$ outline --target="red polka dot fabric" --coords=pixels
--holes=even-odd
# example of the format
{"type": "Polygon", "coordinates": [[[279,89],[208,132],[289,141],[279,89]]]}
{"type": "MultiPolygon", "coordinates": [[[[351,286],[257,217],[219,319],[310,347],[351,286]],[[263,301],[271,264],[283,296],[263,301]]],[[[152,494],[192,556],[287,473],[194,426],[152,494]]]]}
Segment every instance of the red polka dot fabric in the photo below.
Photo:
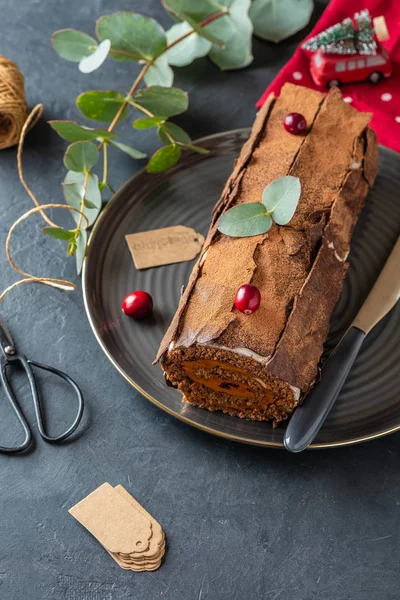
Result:
{"type": "MultiPolygon", "coordinates": [[[[389,32],[390,38],[382,44],[387,51],[392,62],[392,75],[388,78],[384,78],[377,83],[364,82],[350,83],[343,84],[341,88],[344,100],[359,110],[373,113],[371,125],[376,131],[379,143],[400,152],[400,0],[332,0],[309,36],[313,36],[330,26],[364,9],[368,9],[372,18],[384,15],[389,32]]],[[[322,91],[328,89],[315,85],[310,73],[310,61],[313,54],[302,49],[300,44],[292,58],[280,72],[273,82],[267,88],[257,104],[259,109],[272,91],[278,96],[282,85],[286,82],[290,82],[322,91]]]]}

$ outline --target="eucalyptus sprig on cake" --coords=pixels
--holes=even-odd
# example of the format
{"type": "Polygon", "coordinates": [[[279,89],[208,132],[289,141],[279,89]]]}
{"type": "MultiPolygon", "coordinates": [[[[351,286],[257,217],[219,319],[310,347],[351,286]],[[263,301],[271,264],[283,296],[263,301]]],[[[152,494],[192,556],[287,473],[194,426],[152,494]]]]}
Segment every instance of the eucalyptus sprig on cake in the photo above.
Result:
{"type": "MultiPolygon", "coordinates": [[[[81,93],[77,99],[77,107],[82,116],[92,122],[106,123],[102,128],[72,121],[50,121],[51,125],[60,136],[71,144],[66,151],[64,163],[68,170],[63,186],[66,203],[84,213],[91,225],[96,221],[102,206],[102,191],[107,188],[113,192],[108,173],[108,151],[116,149],[135,159],[144,159],[147,155],[130,143],[121,142],[115,130],[118,123],[128,118],[134,109],[133,130],[155,130],[163,146],[150,157],[146,166],[149,173],[158,173],[174,166],[184,152],[207,153],[205,149],[193,145],[189,135],[170,119],[188,110],[188,96],[186,92],[173,86],[174,74],[172,67],[180,67],[188,65],[198,58],[208,56],[211,61],[222,70],[244,68],[253,61],[251,48],[253,32],[264,39],[278,41],[293,34],[307,24],[313,8],[313,0],[248,0],[161,0],[165,10],[177,22],[167,31],[153,18],[128,11],[122,11],[100,17],[96,23],[96,38],[82,31],[67,29],[56,31],[52,37],[53,48],[62,58],[77,63],[81,73],[92,73],[108,59],[139,64],[140,70],[128,91],[110,90],[93,90],[81,93]],[[102,180],[93,171],[102,157],[102,180]]],[[[78,225],[73,235],[67,231],[63,234],[68,243],[68,254],[76,254],[78,273],[81,269],[87,241],[86,231],[81,228],[80,213],[74,213],[78,225]]],[[[46,233],[55,237],[53,229],[47,228],[46,233]]]]}
{"type": "Polygon", "coordinates": [[[285,176],[277,179],[270,184],[264,189],[261,202],[250,202],[238,205],[228,210],[221,216],[218,226],[218,230],[222,233],[231,237],[244,237],[260,235],[268,232],[274,222],[279,225],[285,225],[289,223],[295,213],[301,194],[301,186],[299,178],[291,176],[285,176]]]}

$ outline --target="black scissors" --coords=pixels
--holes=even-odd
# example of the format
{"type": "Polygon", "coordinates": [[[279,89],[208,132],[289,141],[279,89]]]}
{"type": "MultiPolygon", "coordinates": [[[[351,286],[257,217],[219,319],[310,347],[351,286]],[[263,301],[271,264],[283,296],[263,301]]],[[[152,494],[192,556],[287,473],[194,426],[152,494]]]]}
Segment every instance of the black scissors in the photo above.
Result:
{"type": "Polygon", "coordinates": [[[0,446],[0,453],[5,453],[10,454],[22,452],[28,448],[32,441],[32,432],[28,424],[24,415],[19,406],[15,395],[7,375],[7,368],[18,363],[24,370],[28,380],[33,401],[38,429],[40,435],[46,442],[53,443],[58,443],[67,439],[76,429],[81,421],[84,405],[82,394],[77,384],[66,374],[52,367],[35,362],[28,359],[17,351],[10,334],[2,318],[0,316],[0,381],[4,388],[7,400],[9,401],[24,431],[25,437],[24,441],[19,446],[9,447],[0,446]],[[54,437],[49,436],[46,432],[44,422],[40,398],[34,372],[32,367],[49,372],[65,380],[74,390],[78,399],[78,410],[72,425],[63,433],[54,437]]]}

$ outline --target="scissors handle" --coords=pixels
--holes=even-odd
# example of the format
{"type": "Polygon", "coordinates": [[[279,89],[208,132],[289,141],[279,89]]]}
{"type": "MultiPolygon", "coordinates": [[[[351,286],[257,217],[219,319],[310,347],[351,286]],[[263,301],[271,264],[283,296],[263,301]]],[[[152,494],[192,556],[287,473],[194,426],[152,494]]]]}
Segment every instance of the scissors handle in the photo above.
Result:
{"type": "MultiPolygon", "coordinates": [[[[51,373],[61,378],[69,384],[73,389],[78,399],[78,410],[74,420],[70,427],[63,433],[57,436],[50,436],[46,433],[44,425],[40,399],[35,378],[33,374],[33,380],[35,387],[36,394],[33,394],[35,413],[38,425],[38,429],[41,436],[44,440],[50,443],[58,443],[65,440],[77,429],[82,417],[84,406],[83,396],[81,390],[74,380],[65,373],[55,368],[26,359],[27,364],[32,372],[31,366],[32,367],[51,373]]],[[[32,393],[33,389],[31,385],[32,393]]]]}
{"type": "Polygon", "coordinates": [[[22,452],[28,448],[32,441],[32,433],[24,415],[19,406],[13,390],[8,379],[6,371],[6,366],[8,362],[3,358],[1,358],[0,365],[0,380],[5,390],[6,396],[9,401],[16,416],[23,429],[25,437],[23,442],[19,446],[9,447],[0,446],[0,453],[11,454],[22,452]]]}
{"type": "Polygon", "coordinates": [[[6,369],[7,365],[18,362],[23,368],[28,379],[32,396],[39,434],[43,439],[49,443],[59,443],[65,440],[77,429],[82,417],[84,405],[83,397],[80,389],[73,379],[63,372],[50,366],[39,363],[29,360],[23,355],[18,354],[1,361],[0,377],[5,389],[6,394],[19,421],[23,428],[26,437],[20,446],[8,448],[0,446],[0,453],[17,453],[26,450],[29,446],[32,440],[32,434],[28,424],[19,406],[8,378],[6,369]],[[45,429],[40,396],[34,373],[32,367],[51,373],[61,378],[69,384],[73,389],[78,399],[78,409],[73,422],[68,429],[58,436],[49,436],[45,429]]]}

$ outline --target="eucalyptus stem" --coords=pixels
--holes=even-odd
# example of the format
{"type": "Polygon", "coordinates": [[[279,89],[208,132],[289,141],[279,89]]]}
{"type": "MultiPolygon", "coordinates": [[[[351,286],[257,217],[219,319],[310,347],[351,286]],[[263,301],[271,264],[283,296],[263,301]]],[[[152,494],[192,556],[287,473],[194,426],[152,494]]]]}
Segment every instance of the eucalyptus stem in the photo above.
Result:
{"type": "Polygon", "coordinates": [[[132,53],[124,51],[112,49],[112,47],[109,52],[111,55],[124,56],[128,58],[131,58],[135,60],[139,60],[142,58],[141,57],[132,53]]]}
{"type": "Polygon", "coordinates": [[[83,192],[80,204],[80,214],[76,230],[75,241],[79,235],[80,231],[82,227],[83,217],[83,212],[85,207],[84,202],[90,174],[89,170],[85,172],[85,177],[83,185],[83,192]]]}
{"type": "MultiPolygon", "coordinates": [[[[148,70],[152,65],[155,59],[151,59],[153,60],[148,61],[139,74],[133,83],[128,93],[128,96],[133,96],[148,70]]],[[[122,104],[110,125],[108,128],[108,132],[112,132],[115,126],[119,120],[125,109],[128,104],[128,100],[125,100],[122,104]]]]}
{"type": "MultiPolygon", "coordinates": [[[[150,67],[153,63],[155,59],[153,59],[146,63],[146,64],[141,71],[133,83],[128,93],[128,96],[132,96],[135,92],[143,79],[146,73],[150,67]]],[[[129,102],[127,99],[125,99],[108,128],[108,132],[112,132],[119,120],[129,102]]],[[[104,144],[104,140],[99,144],[98,148],[99,152],[101,150],[104,144]]]]}
{"type": "Polygon", "coordinates": [[[102,183],[105,187],[107,185],[108,165],[108,146],[107,142],[104,143],[103,152],[103,178],[102,183]]]}
{"type": "Polygon", "coordinates": [[[149,117],[154,117],[155,115],[145,108],[138,104],[132,99],[134,98],[130,98],[127,102],[132,106],[136,108],[145,114],[149,117]]]}
{"type": "MultiPolygon", "coordinates": [[[[226,10],[222,10],[209,16],[200,23],[200,27],[204,27],[216,20],[224,16],[230,12],[227,8],[226,10]]],[[[164,52],[165,52],[179,43],[197,31],[193,28],[172,42],[165,48],[164,52]]]]}
{"type": "Polygon", "coordinates": [[[171,143],[172,144],[176,145],[176,142],[163,124],[160,124],[160,128],[162,129],[166,136],[170,141],[171,143]]]}
{"type": "MultiPolygon", "coordinates": [[[[146,109],[142,106],[136,103],[133,99],[129,99],[128,102],[131,106],[133,106],[145,114],[150,118],[155,116],[153,113],[146,109]]],[[[170,141],[172,144],[176,144],[176,142],[167,130],[163,124],[164,123],[160,123],[158,127],[162,128],[166,136],[170,141]]]]}

